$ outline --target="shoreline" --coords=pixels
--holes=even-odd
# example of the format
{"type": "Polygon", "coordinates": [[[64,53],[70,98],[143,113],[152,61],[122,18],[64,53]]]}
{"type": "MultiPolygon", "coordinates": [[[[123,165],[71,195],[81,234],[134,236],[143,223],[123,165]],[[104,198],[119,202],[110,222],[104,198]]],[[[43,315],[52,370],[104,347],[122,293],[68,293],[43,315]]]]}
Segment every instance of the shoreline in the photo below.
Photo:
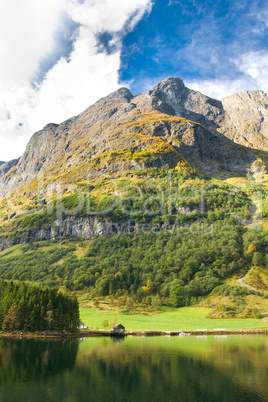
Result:
{"type": "Polygon", "coordinates": [[[208,336],[212,335],[216,336],[229,335],[268,335],[268,327],[267,329],[231,330],[220,329],[210,330],[201,330],[167,331],[126,331],[123,333],[116,333],[109,331],[93,330],[77,332],[78,333],[45,332],[47,333],[40,332],[32,333],[18,332],[20,331],[12,332],[0,332],[0,338],[17,338],[24,339],[22,338],[35,339],[70,339],[75,338],[98,337],[112,337],[112,338],[132,336],[141,337],[164,336],[208,336]]]}

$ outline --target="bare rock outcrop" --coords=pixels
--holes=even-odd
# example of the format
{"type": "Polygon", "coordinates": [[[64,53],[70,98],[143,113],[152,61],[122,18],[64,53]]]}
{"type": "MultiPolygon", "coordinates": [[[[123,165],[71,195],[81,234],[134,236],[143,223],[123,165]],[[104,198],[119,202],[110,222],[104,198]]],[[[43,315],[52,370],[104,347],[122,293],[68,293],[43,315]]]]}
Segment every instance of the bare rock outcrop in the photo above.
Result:
{"type": "Polygon", "coordinates": [[[237,143],[253,148],[262,149],[268,151],[268,94],[259,90],[257,91],[244,91],[237,94],[226,97],[222,101],[225,113],[225,116],[220,129],[223,134],[237,143]]]}

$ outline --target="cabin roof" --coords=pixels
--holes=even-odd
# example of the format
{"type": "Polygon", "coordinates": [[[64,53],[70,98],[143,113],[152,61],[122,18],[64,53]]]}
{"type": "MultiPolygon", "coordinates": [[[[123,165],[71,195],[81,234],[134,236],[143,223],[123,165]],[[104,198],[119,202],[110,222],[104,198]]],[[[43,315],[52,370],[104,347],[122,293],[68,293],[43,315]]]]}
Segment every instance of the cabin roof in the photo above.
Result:
{"type": "Polygon", "coordinates": [[[113,328],[114,329],[125,329],[125,328],[122,324],[118,323],[120,324],[116,324],[113,328]]]}

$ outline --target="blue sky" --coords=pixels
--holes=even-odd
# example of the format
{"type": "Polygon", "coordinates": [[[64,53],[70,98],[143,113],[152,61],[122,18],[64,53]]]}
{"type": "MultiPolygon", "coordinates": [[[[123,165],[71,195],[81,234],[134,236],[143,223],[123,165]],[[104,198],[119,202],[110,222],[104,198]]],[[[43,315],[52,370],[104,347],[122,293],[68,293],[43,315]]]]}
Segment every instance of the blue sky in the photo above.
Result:
{"type": "MultiPolygon", "coordinates": [[[[266,81],[265,75],[262,80],[254,80],[242,65],[243,56],[253,53],[251,62],[260,60],[267,63],[268,41],[268,10],[267,1],[232,0],[204,1],[197,0],[179,1],[166,1],[156,0],[150,14],[141,20],[134,30],[124,38],[121,60],[120,78],[124,81],[133,80],[130,87],[136,93],[147,88],[167,76],[179,76],[185,81],[191,83],[198,83],[201,87],[203,82],[211,82],[226,81],[235,85],[234,91],[245,89],[255,89],[266,81]],[[246,86],[240,87],[239,81],[246,86]],[[236,65],[241,59],[241,65],[236,65]]],[[[228,91],[223,82],[218,90],[206,87],[209,95],[221,98],[228,91]]],[[[267,90],[267,85],[263,89],[267,90]]]]}
{"type": "Polygon", "coordinates": [[[0,161],[20,157],[31,135],[49,122],[59,123],[68,118],[79,113],[95,101],[122,86],[128,86],[135,95],[149,89],[167,76],[176,76],[182,78],[187,86],[221,100],[225,96],[242,90],[259,89],[268,92],[268,6],[265,0],[213,0],[37,0],[3,0],[0,5],[0,161]]]}

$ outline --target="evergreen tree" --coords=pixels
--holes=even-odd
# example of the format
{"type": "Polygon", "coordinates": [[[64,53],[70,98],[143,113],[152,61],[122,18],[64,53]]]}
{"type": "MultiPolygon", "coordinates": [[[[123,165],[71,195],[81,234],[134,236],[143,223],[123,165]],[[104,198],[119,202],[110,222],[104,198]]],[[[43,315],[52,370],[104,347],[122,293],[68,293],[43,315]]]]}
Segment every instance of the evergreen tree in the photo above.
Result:
{"type": "Polygon", "coordinates": [[[76,298],[61,294],[55,289],[42,289],[36,286],[27,285],[23,283],[18,285],[13,283],[0,280],[0,329],[13,331],[18,329],[27,331],[57,330],[76,331],[79,325],[80,320],[79,315],[79,306],[76,298]]]}
{"type": "Polygon", "coordinates": [[[18,308],[16,304],[14,302],[11,307],[10,307],[6,316],[4,320],[3,327],[4,330],[9,330],[13,331],[18,329],[20,326],[20,324],[18,314],[18,308]]]}

